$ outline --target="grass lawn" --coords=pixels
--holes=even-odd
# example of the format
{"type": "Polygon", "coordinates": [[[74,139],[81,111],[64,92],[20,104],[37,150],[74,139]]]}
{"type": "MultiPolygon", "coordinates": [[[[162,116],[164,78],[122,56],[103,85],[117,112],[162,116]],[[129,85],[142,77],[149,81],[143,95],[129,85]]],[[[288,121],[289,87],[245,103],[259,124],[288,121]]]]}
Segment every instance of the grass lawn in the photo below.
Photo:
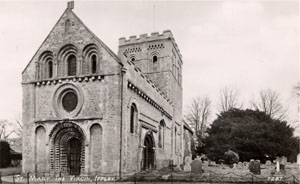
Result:
{"type": "Polygon", "coordinates": [[[12,167],[4,168],[0,168],[0,172],[2,176],[6,176],[14,174],[20,174],[22,169],[20,165],[19,167],[12,167]]]}
{"type": "MultiPolygon", "coordinates": [[[[170,170],[151,171],[137,174],[134,178],[129,178],[128,182],[133,179],[137,179],[139,181],[162,181],[166,178],[168,178],[164,180],[170,180],[171,177],[173,181],[178,181],[182,182],[189,181],[198,181],[205,182],[209,183],[210,181],[220,183],[233,183],[231,182],[240,183],[253,183],[250,181],[254,181],[256,183],[267,183],[269,178],[274,178],[274,175],[270,174],[275,170],[275,164],[268,166],[264,164],[261,164],[261,175],[253,175],[247,168],[241,169],[233,169],[226,165],[220,166],[222,165],[210,166],[203,164],[202,168],[204,172],[200,175],[198,174],[194,174],[190,172],[178,171],[170,172],[170,170]]],[[[296,164],[290,164],[285,167],[285,174],[281,175],[276,175],[275,177],[282,178],[283,181],[287,181],[284,183],[288,183],[293,180],[293,176],[299,180],[300,171],[299,168],[300,166],[296,164]]]]}

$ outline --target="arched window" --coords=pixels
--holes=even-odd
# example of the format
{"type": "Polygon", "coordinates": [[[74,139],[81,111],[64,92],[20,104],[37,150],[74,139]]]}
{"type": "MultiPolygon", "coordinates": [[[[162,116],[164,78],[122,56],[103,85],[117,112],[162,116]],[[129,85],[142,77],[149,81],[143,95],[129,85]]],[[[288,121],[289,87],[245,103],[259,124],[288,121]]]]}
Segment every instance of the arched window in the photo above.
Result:
{"type": "Polygon", "coordinates": [[[37,79],[45,79],[52,78],[53,76],[53,53],[50,51],[44,51],[39,57],[39,62],[37,64],[37,68],[38,70],[37,75],[37,79]]]}
{"type": "Polygon", "coordinates": [[[72,76],[76,75],[76,59],[75,55],[70,55],[67,60],[68,68],[68,76],[72,76]]]}
{"type": "Polygon", "coordinates": [[[91,61],[92,72],[94,75],[97,71],[97,56],[94,54],[93,56],[92,54],[91,61]]]}
{"type": "Polygon", "coordinates": [[[160,148],[164,148],[164,133],[165,135],[164,130],[165,132],[164,128],[165,130],[165,125],[164,120],[161,120],[159,126],[159,130],[158,141],[158,145],[160,148]]]}
{"type": "Polygon", "coordinates": [[[70,20],[68,18],[65,22],[65,32],[68,32],[70,28],[71,24],[70,20]]]}
{"type": "Polygon", "coordinates": [[[130,133],[134,133],[134,129],[137,119],[137,109],[135,104],[133,103],[130,108],[130,133]]]}
{"type": "Polygon", "coordinates": [[[157,56],[153,56],[153,70],[154,72],[158,70],[158,61],[157,63],[158,59],[157,56]]]}
{"type": "Polygon", "coordinates": [[[85,74],[93,74],[98,73],[101,66],[101,54],[100,50],[96,44],[92,43],[87,45],[86,45],[83,50],[82,54],[83,58],[82,73],[85,74]]]}
{"type": "Polygon", "coordinates": [[[48,78],[52,78],[53,76],[53,62],[52,61],[48,61],[48,78]]]}
{"type": "Polygon", "coordinates": [[[134,56],[133,58],[132,56],[131,61],[134,62],[135,60],[134,56]]]}

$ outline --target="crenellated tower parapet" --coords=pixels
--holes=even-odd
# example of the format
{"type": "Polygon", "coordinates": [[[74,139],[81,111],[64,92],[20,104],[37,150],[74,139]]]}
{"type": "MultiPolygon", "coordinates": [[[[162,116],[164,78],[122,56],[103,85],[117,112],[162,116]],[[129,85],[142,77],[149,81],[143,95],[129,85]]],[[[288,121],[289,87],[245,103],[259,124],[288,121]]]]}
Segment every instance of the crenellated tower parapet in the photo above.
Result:
{"type": "Polygon", "coordinates": [[[138,36],[135,35],[131,36],[127,39],[124,37],[119,38],[119,47],[125,46],[134,45],[147,42],[153,42],[161,40],[165,40],[167,39],[171,40],[174,45],[174,47],[176,51],[180,57],[182,63],[182,56],[180,52],[179,48],[175,40],[171,31],[169,30],[164,30],[161,34],[158,32],[152,32],[151,35],[146,34],[148,33],[142,34],[141,34],[138,36]]]}

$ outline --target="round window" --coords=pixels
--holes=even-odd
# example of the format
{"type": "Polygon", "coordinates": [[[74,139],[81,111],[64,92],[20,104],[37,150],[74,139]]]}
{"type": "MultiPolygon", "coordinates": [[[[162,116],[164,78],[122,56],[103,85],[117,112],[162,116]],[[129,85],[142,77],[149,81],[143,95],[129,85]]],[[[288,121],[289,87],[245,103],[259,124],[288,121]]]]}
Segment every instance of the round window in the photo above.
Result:
{"type": "Polygon", "coordinates": [[[80,88],[76,85],[72,83],[65,83],[67,84],[63,84],[60,86],[58,88],[55,92],[53,97],[54,101],[53,105],[53,109],[58,117],[63,118],[72,118],[77,116],[81,110],[83,105],[84,100],[83,98],[83,94],[80,88]]]}
{"type": "Polygon", "coordinates": [[[65,111],[66,110],[68,112],[72,112],[77,107],[78,101],[77,95],[73,92],[67,92],[62,98],[62,105],[65,111]]]}

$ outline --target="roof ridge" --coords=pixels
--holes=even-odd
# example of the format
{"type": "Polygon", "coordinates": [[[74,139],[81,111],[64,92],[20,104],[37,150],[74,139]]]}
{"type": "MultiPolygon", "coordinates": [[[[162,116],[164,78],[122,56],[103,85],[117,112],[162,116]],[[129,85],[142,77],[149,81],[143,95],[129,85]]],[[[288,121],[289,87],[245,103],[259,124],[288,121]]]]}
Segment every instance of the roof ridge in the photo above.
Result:
{"type": "Polygon", "coordinates": [[[118,55],[115,54],[101,39],[89,29],[79,17],[71,10],[70,10],[73,14],[79,21],[87,30],[90,33],[102,44],[100,45],[103,45],[106,50],[115,58],[117,62],[123,66],[123,64],[120,60],[118,56],[118,55]]]}
{"type": "Polygon", "coordinates": [[[58,24],[60,20],[61,20],[63,16],[63,15],[70,9],[66,8],[60,17],[52,28],[50,32],[48,33],[46,37],[42,43],[43,44],[40,44],[39,48],[38,48],[33,56],[27,64],[25,68],[23,69],[22,74],[24,74],[24,73],[32,61],[33,59],[44,44],[49,37],[51,33],[52,33],[54,29],[58,24]]]}

